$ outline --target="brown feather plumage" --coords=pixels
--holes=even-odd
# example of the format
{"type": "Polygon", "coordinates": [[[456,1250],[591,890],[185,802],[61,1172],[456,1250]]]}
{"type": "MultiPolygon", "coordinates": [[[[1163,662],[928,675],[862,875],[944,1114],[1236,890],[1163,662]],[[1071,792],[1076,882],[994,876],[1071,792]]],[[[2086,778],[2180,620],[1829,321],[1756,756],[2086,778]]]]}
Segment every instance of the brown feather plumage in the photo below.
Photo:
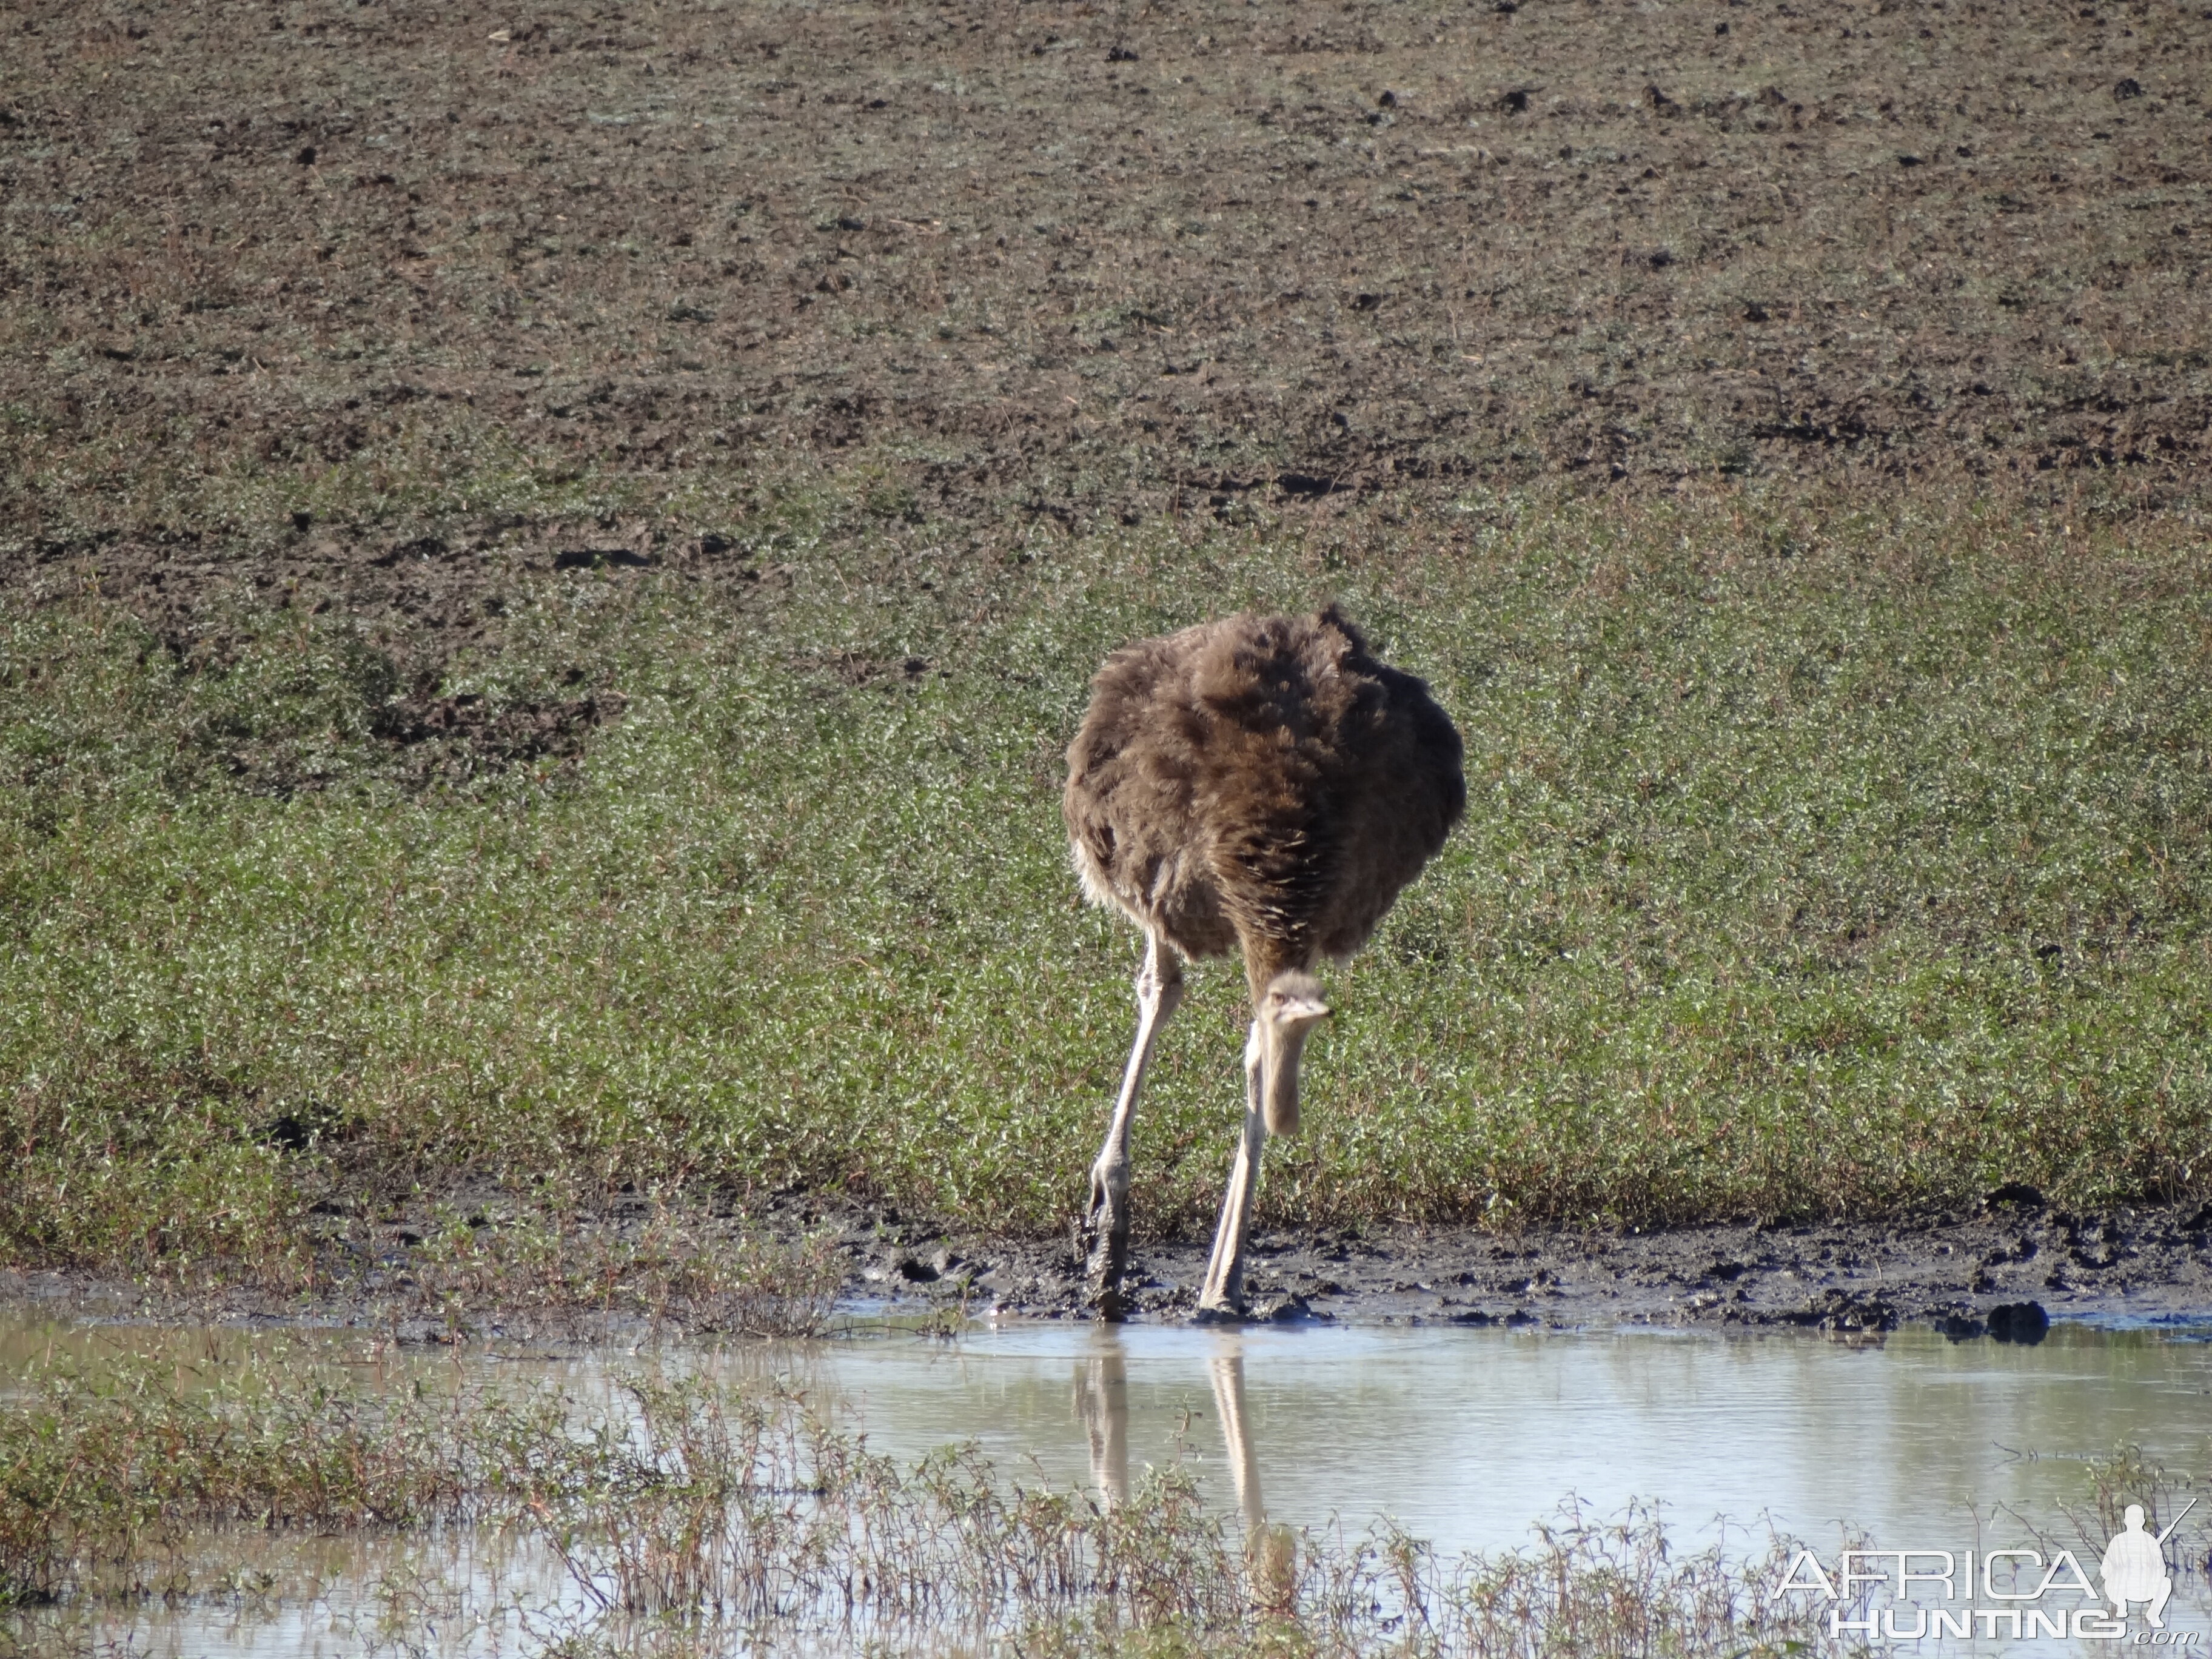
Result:
{"type": "Polygon", "coordinates": [[[1460,738],[1421,681],[1375,659],[1358,630],[1333,606],[1309,617],[1237,616],[1131,645],[1110,655],[1096,677],[1091,708],[1070,750],[1063,806],[1074,856],[1087,890],[1194,958],[1243,951],[1255,1000],[1276,974],[1352,954],[1443,842],[1465,807],[1460,738]]]}

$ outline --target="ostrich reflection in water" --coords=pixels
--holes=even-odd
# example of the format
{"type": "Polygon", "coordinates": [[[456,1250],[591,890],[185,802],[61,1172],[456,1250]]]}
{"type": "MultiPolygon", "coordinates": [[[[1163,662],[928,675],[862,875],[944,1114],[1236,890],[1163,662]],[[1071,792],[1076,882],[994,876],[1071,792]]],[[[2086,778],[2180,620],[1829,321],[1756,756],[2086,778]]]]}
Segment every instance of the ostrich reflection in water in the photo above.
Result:
{"type": "MultiPolygon", "coordinates": [[[[1110,1508],[1127,1502],[1129,1487],[1127,1437],[1128,1403],[1126,1354],[1119,1333],[1111,1326],[1097,1327],[1091,1352],[1078,1361],[1075,1377],[1076,1405],[1089,1439],[1092,1480],[1110,1508]]],[[[1241,1338],[1224,1330],[1208,1364],[1216,1414],[1243,1523],[1248,1535],[1264,1525],[1264,1506],[1246,1403],[1241,1338]]]]}

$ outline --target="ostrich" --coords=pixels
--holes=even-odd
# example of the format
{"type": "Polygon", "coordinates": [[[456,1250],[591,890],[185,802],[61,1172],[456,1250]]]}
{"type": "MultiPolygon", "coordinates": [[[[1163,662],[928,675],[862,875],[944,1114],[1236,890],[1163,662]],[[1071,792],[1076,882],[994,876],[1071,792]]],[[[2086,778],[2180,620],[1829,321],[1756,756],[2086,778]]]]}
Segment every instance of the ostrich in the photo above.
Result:
{"type": "Polygon", "coordinates": [[[1182,1000],[1182,960],[1242,952],[1255,1016],[1245,1049],[1247,1109],[1200,1305],[1201,1317],[1241,1312],[1243,1249],[1258,1167],[1267,1135],[1297,1133],[1300,1055],[1310,1029],[1330,1012],[1313,972],[1319,958],[1350,957],[1444,841],[1464,809],[1461,738],[1422,681],[1375,660],[1358,631],[1333,605],[1310,617],[1237,616],[1127,646],[1109,656],[1094,680],[1091,705],[1070,749],[1063,808],[1076,866],[1090,898],[1123,912],[1146,933],[1146,950],[1136,981],[1138,1029],[1103,1146],[1094,1166],[1084,1233],[1091,1303],[1103,1319],[1120,1318],[1128,1233],[1129,1133],[1133,1109],[1161,1028],[1182,1000]]]}

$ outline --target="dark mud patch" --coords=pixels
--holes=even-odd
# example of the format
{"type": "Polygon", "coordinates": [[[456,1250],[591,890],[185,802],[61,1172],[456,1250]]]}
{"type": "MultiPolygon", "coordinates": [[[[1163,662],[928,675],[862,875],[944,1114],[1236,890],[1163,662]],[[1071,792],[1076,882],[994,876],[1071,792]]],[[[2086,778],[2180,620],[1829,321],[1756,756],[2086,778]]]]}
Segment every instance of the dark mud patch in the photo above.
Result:
{"type": "MultiPolygon", "coordinates": [[[[1982,1213],[1905,1222],[1493,1234],[1466,1228],[1406,1226],[1266,1231],[1251,1243],[1249,1316],[1257,1322],[1583,1329],[1642,1326],[1814,1330],[1855,1340],[1924,1324],[1954,1339],[2035,1343],[2057,1320],[2179,1326],[2212,1322],[2212,1212],[2200,1205],[2077,1212],[2002,1205],[1982,1213]]],[[[748,1208],[677,1212],[635,1199],[561,1224],[556,1255],[577,1272],[565,1289],[526,1270],[465,1280],[439,1265],[438,1232],[456,1212],[384,1213],[373,1223],[327,1206],[316,1219],[320,1290],[282,1296],[235,1284],[192,1291],[133,1286],[76,1273],[0,1274],[0,1296],[106,1316],[377,1326],[404,1343],[632,1339],[642,1331],[720,1329],[704,1304],[637,1297],[626,1278],[642,1249],[702,1255],[735,1237],[811,1266],[819,1285],[841,1278],[844,1308],[950,1328],[963,1316],[1088,1320],[1079,1261],[1064,1243],[965,1235],[885,1212],[797,1194],[748,1208]]],[[[1134,1245],[1128,1283],[1133,1318],[1146,1323],[1190,1320],[1209,1241],[1134,1245]]],[[[492,1198],[470,1210],[466,1225],[481,1233],[519,1218],[492,1198]]]]}
{"type": "Polygon", "coordinates": [[[628,701],[620,691],[604,690],[567,700],[526,700],[501,705],[478,694],[418,695],[392,702],[378,710],[371,727],[374,738],[394,753],[392,772],[420,787],[435,781],[460,781],[489,772],[570,761],[580,754],[593,730],[622,716],[628,701]]]}
{"type": "Polygon", "coordinates": [[[601,530],[512,515],[447,526],[441,534],[393,536],[359,524],[324,525],[303,513],[267,535],[141,526],[129,531],[62,533],[36,539],[19,559],[0,560],[0,594],[48,604],[90,594],[125,602],[163,646],[185,664],[222,665],[242,647],[251,619],[271,611],[349,621],[406,677],[434,672],[458,658],[497,653],[513,616],[560,583],[634,580],[645,573],[672,570],[738,594],[760,576],[726,537],[634,528],[617,544],[601,530]]]}
{"type": "MultiPolygon", "coordinates": [[[[1651,1231],[1531,1231],[1511,1236],[1434,1226],[1267,1233],[1254,1239],[1249,1281],[1255,1318],[1395,1323],[1602,1328],[1640,1324],[1813,1328],[1845,1334],[1877,1334],[1910,1323],[1929,1323],[1955,1335],[2037,1340],[2050,1320],[2087,1319],[2178,1322],[2212,1320],[2212,1218],[2201,1205],[2076,1212],[2001,1203],[1979,1214],[1891,1223],[1837,1223],[1778,1227],[1739,1224],[1651,1231]]],[[[860,1283],[879,1296],[942,1295],[963,1287],[972,1306],[1054,1317],[1086,1317],[1079,1270],[1067,1249],[929,1239],[861,1244],[860,1283]]],[[[1135,1246],[1130,1282],[1139,1319],[1188,1318],[1211,1241],[1135,1246]]]]}

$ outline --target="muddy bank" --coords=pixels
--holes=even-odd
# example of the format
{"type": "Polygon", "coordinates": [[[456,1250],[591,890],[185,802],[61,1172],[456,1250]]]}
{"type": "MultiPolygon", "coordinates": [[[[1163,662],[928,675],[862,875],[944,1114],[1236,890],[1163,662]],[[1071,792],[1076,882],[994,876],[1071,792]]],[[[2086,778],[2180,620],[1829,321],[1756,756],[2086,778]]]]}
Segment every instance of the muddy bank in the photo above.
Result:
{"type": "MultiPolygon", "coordinates": [[[[1853,1334],[1929,1323],[1953,1336],[2034,1340],[2048,1321],[2083,1319],[2176,1325],[2212,1321],[2212,1206],[2139,1206],[2085,1213],[2056,1209],[2027,1194],[2000,1197],[1979,1211],[1894,1221],[1771,1226],[1742,1224],[1666,1231],[1528,1231],[1510,1235],[1442,1226],[1271,1231],[1252,1241],[1249,1311],[1255,1321],[1596,1328],[1650,1324],[1706,1328],[1799,1327],[1853,1334]]],[[[0,1273],[0,1297],[83,1316],[381,1327],[404,1345],[523,1339],[584,1341],[728,1328],[700,1301],[517,1295],[510,1285],[457,1288],[414,1258],[406,1223],[394,1224],[374,1271],[319,1291],[282,1295],[253,1287],[132,1285],[70,1273],[0,1273]]],[[[743,1218],[697,1217],[702,1235],[743,1225],[751,1237],[780,1239],[842,1275],[840,1316],[1088,1318],[1079,1264],[1068,1243],[971,1237],[889,1213],[792,1199],[743,1218]]],[[[1127,1285],[1134,1319],[1161,1323],[1192,1318],[1210,1240],[1137,1241],[1127,1285]]],[[[578,1239],[611,1253],[640,1223],[616,1212],[579,1225],[578,1239]]]]}
{"type": "MultiPolygon", "coordinates": [[[[1504,1237],[1467,1229],[1393,1228],[1352,1232],[1271,1231],[1254,1240],[1250,1310],[1257,1318],[1586,1328],[1652,1323],[1711,1328],[1797,1326],[1851,1333],[1929,1322],[1957,1335],[2039,1335],[2043,1317],[2182,1323],[2212,1318],[2212,1206],[2145,1206],[2090,1213],[2052,1209],[2031,1198],[2004,1197],[1977,1213],[1891,1222],[1767,1227],[1748,1224],[1656,1231],[1530,1231],[1504,1237]]],[[[884,1248],[861,1269],[865,1281],[896,1294],[944,1294],[941,1285],[968,1281],[975,1304],[1018,1314],[1083,1316],[1080,1276],[1066,1249],[957,1247],[938,1240],[925,1249],[884,1248]]],[[[1131,1272],[1139,1319],[1188,1318],[1211,1242],[1136,1246],[1131,1272]]]]}

